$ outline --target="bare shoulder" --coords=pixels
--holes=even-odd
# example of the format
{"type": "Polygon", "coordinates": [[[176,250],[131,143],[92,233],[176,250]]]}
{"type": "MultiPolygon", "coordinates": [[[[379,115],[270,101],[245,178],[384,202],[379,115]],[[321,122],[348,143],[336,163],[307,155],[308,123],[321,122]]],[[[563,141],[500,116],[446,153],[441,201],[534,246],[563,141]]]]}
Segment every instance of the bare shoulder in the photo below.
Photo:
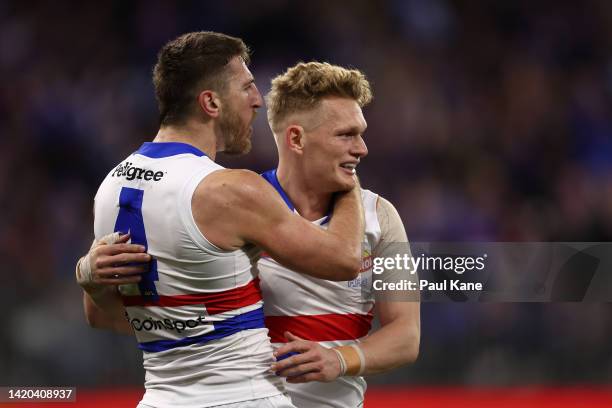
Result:
{"type": "Polygon", "coordinates": [[[254,188],[257,188],[264,180],[256,173],[252,171],[244,169],[223,169],[214,172],[204,178],[196,190],[201,190],[200,192],[209,194],[212,193],[232,192],[238,194],[246,192],[254,188]]]}
{"type": "Polygon", "coordinates": [[[193,217],[200,230],[209,241],[222,249],[231,250],[239,248],[246,243],[241,238],[244,226],[252,218],[251,213],[259,209],[253,204],[261,200],[257,197],[259,181],[264,181],[258,174],[248,170],[223,169],[214,172],[202,179],[194,192],[191,204],[193,217]]]}
{"type": "Polygon", "coordinates": [[[223,169],[210,174],[202,180],[196,189],[192,198],[192,211],[194,219],[203,234],[213,243],[222,249],[235,249],[255,240],[253,231],[263,230],[264,226],[277,225],[279,220],[290,213],[278,195],[265,179],[256,173],[248,170],[223,169]]]}
{"type": "Polygon", "coordinates": [[[257,200],[257,196],[261,195],[261,191],[266,189],[267,183],[261,176],[252,171],[244,169],[224,169],[212,173],[201,181],[194,193],[193,204],[197,204],[200,201],[204,201],[209,205],[237,205],[250,202],[257,200]]]}

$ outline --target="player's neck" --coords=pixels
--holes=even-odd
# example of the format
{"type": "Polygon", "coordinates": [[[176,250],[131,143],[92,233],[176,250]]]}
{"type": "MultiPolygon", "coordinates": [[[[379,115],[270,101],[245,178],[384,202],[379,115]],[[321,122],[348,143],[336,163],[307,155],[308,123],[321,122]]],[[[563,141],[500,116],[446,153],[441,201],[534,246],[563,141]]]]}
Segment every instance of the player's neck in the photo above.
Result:
{"type": "Polygon", "coordinates": [[[217,148],[215,135],[211,127],[206,124],[197,123],[190,121],[183,125],[178,126],[174,125],[161,126],[153,142],[179,142],[189,144],[197,148],[206,154],[210,159],[215,160],[217,148]]]}
{"type": "Polygon", "coordinates": [[[300,215],[311,222],[325,217],[328,213],[330,208],[332,197],[332,193],[322,193],[316,191],[316,183],[309,183],[302,177],[300,172],[285,166],[280,163],[277,172],[277,177],[281,186],[300,215]]]}

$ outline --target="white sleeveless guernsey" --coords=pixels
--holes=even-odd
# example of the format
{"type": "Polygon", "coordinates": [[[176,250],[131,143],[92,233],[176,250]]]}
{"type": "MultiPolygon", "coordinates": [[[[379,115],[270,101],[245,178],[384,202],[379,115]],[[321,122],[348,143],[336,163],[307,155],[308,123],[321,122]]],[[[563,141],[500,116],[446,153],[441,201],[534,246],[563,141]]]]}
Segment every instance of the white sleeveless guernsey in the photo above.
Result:
{"type": "Polygon", "coordinates": [[[144,143],[141,148],[122,162],[108,174],[99,189],[95,199],[95,235],[97,239],[114,231],[131,232],[131,242],[144,245],[152,258],[149,270],[138,285],[125,285],[120,288],[129,321],[135,332],[146,370],[144,404],[156,407],[206,407],[278,395],[285,391],[281,380],[268,371],[273,360],[272,349],[264,323],[263,305],[256,264],[260,252],[255,249],[224,251],[210,243],[200,232],[194,220],[191,209],[192,196],[199,183],[212,172],[223,169],[195,147],[181,143],[144,143]]]}
{"type": "MultiPolygon", "coordinates": [[[[266,322],[274,346],[277,347],[285,343],[284,332],[289,331],[301,338],[318,342],[325,347],[352,344],[369,333],[373,316],[374,300],[372,289],[372,252],[380,240],[381,230],[376,211],[378,195],[368,190],[362,190],[362,196],[365,213],[365,234],[363,243],[362,268],[358,277],[351,281],[337,282],[319,279],[300,274],[286,268],[264,254],[259,264],[262,291],[265,301],[264,307],[266,322]]],[[[363,404],[366,383],[363,377],[342,377],[330,383],[313,382],[301,384],[286,383],[286,387],[294,404],[299,408],[350,407],[357,407],[363,404]]],[[[278,181],[275,170],[271,170],[261,175],[274,186],[291,210],[296,210],[278,181]]],[[[331,216],[312,222],[325,228],[331,216]]]]}

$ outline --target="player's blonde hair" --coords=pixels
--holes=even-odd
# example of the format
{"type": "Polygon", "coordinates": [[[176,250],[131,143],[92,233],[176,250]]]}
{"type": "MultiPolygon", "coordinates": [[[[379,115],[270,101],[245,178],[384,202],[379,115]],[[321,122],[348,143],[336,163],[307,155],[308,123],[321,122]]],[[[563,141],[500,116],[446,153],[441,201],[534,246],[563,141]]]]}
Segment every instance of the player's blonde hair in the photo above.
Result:
{"type": "Polygon", "coordinates": [[[322,98],[332,96],[354,99],[362,108],[372,100],[372,94],[369,83],[364,74],[356,69],[348,69],[327,63],[315,62],[304,63],[300,62],[272,80],[272,86],[270,91],[266,96],[268,120],[273,131],[277,131],[278,127],[289,114],[311,110],[318,107],[322,98]]]}

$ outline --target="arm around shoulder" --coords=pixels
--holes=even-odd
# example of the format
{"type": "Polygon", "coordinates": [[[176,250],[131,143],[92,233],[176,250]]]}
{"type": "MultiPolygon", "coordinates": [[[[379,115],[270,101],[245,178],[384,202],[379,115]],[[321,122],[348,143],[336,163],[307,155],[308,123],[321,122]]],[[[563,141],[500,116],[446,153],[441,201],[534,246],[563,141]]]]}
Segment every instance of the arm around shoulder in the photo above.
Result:
{"type": "Polygon", "coordinates": [[[257,245],[282,264],[296,271],[320,278],[334,280],[351,280],[357,275],[360,265],[360,247],[363,234],[363,221],[360,217],[361,205],[356,197],[348,197],[340,201],[339,215],[335,213],[329,230],[325,231],[290,211],[276,191],[260,176],[248,170],[223,170],[214,173],[205,178],[196,189],[192,202],[192,211],[199,229],[210,242],[226,250],[235,250],[249,243],[257,245]],[[346,231],[350,232],[360,230],[361,238],[356,231],[349,238],[341,233],[346,231]]]}

